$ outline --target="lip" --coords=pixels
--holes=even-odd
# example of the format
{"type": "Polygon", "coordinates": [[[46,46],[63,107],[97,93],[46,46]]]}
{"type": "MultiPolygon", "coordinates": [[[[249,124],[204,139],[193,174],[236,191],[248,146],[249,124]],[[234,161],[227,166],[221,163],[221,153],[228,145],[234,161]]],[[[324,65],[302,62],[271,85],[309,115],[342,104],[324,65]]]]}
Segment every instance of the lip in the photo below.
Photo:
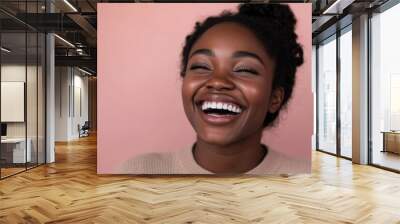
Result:
{"type": "Polygon", "coordinates": [[[206,122],[213,125],[225,125],[230,123],[237,119],[241,116],[241,114],[233,115],[210,115],[205,113],[200,109],[202,108],[197,108],[197,109],[199,112],[202,119],[206,122]]]}
{"type": "Polygon", "coordinates": [[[195,100],[194,104],[197,111],[199,113],[202,120],[212,125],[225,125],[233,122],[239,118],[242,115],[246,108],[243,103],[240,102],[233,97],[228,95],[220,94],[207,94],[195,99],[195,100]],[[212,114],[212,115],[204,113],[202,109],[201,110],[202,103],[205,101],[211,101],[227,103],[233,104],[239,106],[242,110],[240,114],[232,115],[220,115],[212,114]]]}

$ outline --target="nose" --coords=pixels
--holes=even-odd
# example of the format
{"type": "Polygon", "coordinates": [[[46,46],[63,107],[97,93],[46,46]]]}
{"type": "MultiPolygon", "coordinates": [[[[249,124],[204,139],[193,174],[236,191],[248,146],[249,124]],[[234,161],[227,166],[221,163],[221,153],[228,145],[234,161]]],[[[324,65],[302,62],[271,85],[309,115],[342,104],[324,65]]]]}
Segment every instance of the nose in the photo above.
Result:
{"type": "Polygon", "coordinates": [[[229,78],[229,74],[225,72],[216,72],[212,74],[206,84],[206,86],[208,89],[221,90],[230,90],[234,88],[234,84],[229,78]]]}

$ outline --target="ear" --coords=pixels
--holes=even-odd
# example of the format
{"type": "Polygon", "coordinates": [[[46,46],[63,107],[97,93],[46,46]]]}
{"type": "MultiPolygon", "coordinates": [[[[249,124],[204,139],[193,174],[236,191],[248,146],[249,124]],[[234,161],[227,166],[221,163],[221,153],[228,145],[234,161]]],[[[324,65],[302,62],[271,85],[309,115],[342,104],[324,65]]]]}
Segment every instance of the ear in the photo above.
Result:
{"type": "Polygon", "coordinates": [[[278,87],[273,90],[270,98],[270,102],[268,112],[273,113],[277,112],[280,108],[284,97],[284,90],[282,87],[278,87]]]}

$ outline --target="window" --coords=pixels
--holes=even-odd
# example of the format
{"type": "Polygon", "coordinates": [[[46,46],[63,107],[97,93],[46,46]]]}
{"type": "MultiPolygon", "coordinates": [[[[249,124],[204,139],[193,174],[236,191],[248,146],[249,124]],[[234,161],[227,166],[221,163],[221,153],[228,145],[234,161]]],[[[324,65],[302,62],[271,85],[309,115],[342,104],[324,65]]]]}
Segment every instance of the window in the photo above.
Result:
{"type": "Polygon", "coordinates": [[[351,26],[349,26],[341,32],[340,41],[340,154],[345,157],[352,158],[352,37],[351,26]]]}
{"type": "Polygon", "coordinates": [[[317,138],[318,144],[317,149],[332,153],[336,153],[336,90],[336,75],[337,77],[336,68],[336,36],[334,35],[325,42],[319,45],[318,50],[318,57],[317,61],[318,65],[318,98],[318,134],[317,138]]]}
{"type": "Polygon", "coordinates": [[[398,52],[400,52],[400,34],[397,29],[400,18],[400,6],[399,4],[381,13],[375,14],[371,19],[371,61],[371,96],[370,100],[371,108],[370,114],[371,124],[371,129],[372,153],[371,155],[373,164],[397,170],[400,170],[400,82],[400,64],[398,60],[398,52]]]}

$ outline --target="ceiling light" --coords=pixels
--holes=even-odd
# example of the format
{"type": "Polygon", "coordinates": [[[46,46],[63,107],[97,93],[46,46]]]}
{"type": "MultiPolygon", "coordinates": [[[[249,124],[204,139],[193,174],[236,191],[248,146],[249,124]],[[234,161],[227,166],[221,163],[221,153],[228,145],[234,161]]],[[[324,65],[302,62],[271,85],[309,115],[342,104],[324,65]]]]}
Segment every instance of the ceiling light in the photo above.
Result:
{"type": "Polygon", "coordinates": [[[74,12],[78,12],[78,10],[69,2],[67,1],[69,0],[64,0],[64,1],[74,12]]]}
{"type": "Polygon", "coordinates": [[[68,45],[74,48],[75,48],[75,45],[74,45],[70,42],[60,36],[56,34],[53,35],[68,45]]]}
{"type": "Polygon", "coordinates": [[[93,74],[89,72],[78,67],[78,71],[79,70],[84,73],[89,75],[92,76],[93,74]]]}
{"type": "Polygon", "coordinates": [[[335,8],[340,1],[341,0],[337,0],[332,4],[325,10],[324,11],[322,14],[326,14],[331,13],[330,11],[335,8]]]}
{"type": "Polygon", "coordinates": [[[12,51],[6,48],[2,47],[1,46],[1,51],[3,51],[7,53],[10,53],[12,51]]]}
{"type": "Polygon", "coordinates": [[[342,14],[344,9],[346,8],[354,2],[356,1],[354,0],[337,0],[331,4],[327,9],[326,8],[322,14],[326,15],[329,14],[334,14],[339,15],[337,14],[342,14]]]}

